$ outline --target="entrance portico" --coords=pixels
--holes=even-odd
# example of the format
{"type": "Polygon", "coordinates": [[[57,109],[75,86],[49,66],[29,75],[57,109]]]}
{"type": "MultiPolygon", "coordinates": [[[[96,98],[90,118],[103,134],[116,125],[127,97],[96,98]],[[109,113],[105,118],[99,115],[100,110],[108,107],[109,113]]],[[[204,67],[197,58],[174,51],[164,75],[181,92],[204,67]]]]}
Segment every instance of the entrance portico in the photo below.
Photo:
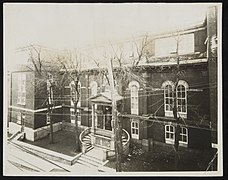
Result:
{"type": "MultiPolygon", "coordinates": [[[[92,106],[92,117],[91,138],[91,144],[98,147],[107,148],[111,150],[114,150],[114,123],[112,119],[112,104],[111,93],[110,91],[106,91],[99,94],[91,98],[90,99],[92,106]]],[[[120,95],[116,93],[115,97],[117,101],[121,100],[122,98],[120,95]]]]}
{"type": "MultiPolygon", "coordinates": [[[[104,159],[108,158],[112,158],[115,157],[115,143],[114,124],[112,116],[112,103],[111,92],[107,91],[96,95],[96,96],[90,98],[91,103],[92,107],[92,127],[85,130],[81,133],[79,138],[81,143],[82,151],[83,153],[87,153],[92,149],[94,148],[98,150],[102,150],[104,159]]],[[[128,155],[129,149],[130,136],[129,134],[126,130],[122,129],[122,133],[123,153],[128,155]]],[[[118,104],[122,98],[121,96],[116,93],[115,94],[115,98],[118,104]]]]}

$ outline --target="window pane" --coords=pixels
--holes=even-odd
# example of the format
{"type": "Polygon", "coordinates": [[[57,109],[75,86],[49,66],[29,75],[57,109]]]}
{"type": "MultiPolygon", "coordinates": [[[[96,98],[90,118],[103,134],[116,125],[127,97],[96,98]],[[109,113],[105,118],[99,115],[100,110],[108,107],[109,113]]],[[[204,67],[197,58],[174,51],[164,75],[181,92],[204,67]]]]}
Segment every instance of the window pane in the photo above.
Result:
{"type": "Polygon", "coordinates": [[[137,129],[138,127],[138,123],[135,123],[136,127],[137,129]]]}
{"type": "Polygon", "coordinates": [[[182,91],[182,97],[185,98],[185,91],[182,91]]]}
{"type": "Polygon", "coordinates": [[[183,106],[182,108],[182,112],[186,112],[186,106],[183,106]]]}
{"type": "Polygon", "coordinates": [[[134,129],[136,130],[135,134],[138,134],[138,129],[134,129]]]}

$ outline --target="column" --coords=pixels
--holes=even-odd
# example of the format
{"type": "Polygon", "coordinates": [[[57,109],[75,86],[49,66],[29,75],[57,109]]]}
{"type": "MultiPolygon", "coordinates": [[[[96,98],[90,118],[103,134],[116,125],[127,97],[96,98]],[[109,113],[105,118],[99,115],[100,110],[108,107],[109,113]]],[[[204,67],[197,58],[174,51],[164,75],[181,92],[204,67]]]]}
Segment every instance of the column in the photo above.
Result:
{"type": "Polygon", "coordinates": [[[110,145],[110,149],[113,150],[115,149],[115,130],[114,132],[115,123],[113,119],[113,114],[112,117],[111,124],[112,128],[111,137],[110,145]]]}
{"type": "Polygon", "coordinates": [[[92,120],[91,135],[91,143],[92,145],[95,144],[95,139],[94,135],[95,131],[95,105],[96,104],[92,103],[92,120]]]}
{"type": "Polygon", "coordinates": [[[95,129],[95,104],[92,103],[92,122],[91,133],[94,133],[95,129]]]}

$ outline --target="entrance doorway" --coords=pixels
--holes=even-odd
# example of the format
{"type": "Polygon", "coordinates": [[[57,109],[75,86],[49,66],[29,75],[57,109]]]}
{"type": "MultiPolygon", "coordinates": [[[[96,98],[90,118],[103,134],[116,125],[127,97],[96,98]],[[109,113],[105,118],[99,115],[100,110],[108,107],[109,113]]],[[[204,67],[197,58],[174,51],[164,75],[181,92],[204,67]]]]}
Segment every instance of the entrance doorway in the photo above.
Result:
{"type": "Polygon", "coordinates": [[[112,116],[112,107],[110,106],[99,105],[98,104],[96,113],[97,115],[97,123],[96,127],[102,129],[108,130],[112,130],[111,124],[112,116]]]}

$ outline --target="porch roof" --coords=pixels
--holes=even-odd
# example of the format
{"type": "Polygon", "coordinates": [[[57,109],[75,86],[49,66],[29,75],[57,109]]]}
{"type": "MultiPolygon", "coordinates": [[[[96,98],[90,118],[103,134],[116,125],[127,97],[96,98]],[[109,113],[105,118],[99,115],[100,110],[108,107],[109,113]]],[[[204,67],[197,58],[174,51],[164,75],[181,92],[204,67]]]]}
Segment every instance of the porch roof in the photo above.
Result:
{"type": "MultiPolygon", "coordinates": [[[[90,100],[92,103],[101,104],[108,104],[108,105],[112,104],[112,100],[111,93],[110,91],[105,91],[107,92],[103,92],[96,95],[90,98],[90,100]]],[[[118,101],[124,98],[117,93],[116,91],[114,94],[116,101],[118,101]]]]}

